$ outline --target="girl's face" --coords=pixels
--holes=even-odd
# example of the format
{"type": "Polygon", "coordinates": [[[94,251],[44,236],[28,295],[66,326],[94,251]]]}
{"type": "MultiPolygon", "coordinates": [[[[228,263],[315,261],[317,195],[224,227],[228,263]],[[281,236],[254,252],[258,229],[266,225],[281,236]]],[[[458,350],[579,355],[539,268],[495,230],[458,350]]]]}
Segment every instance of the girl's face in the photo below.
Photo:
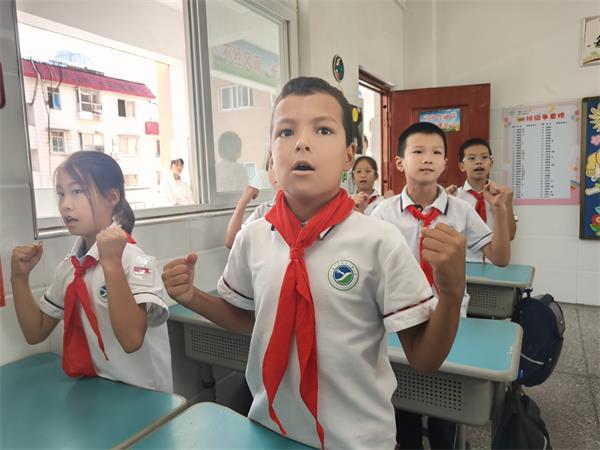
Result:
{"type": "Polygon", "coordinates": [[[107,197],[103,197],[97,190],[95,186],[91,188],[80,184],[70,176],[66,170],[59,168],[56,178],[56,189],[60,214],[67,228],[72,235],[83,236],[88,250],[95,241],[96,236],[100,231],[111,225],[114,207],[118,201],[118,194],[115,190],[107,197]]]}
{"type": "Polygon", "coordinates": [[[378,177],[376,172],[369,163],[365,160],[361,160],[356,166],[353,172],[353,178],[355,183],[357,187],[360,192],[369,192],[373,189],[374,183],[378,177]]]}

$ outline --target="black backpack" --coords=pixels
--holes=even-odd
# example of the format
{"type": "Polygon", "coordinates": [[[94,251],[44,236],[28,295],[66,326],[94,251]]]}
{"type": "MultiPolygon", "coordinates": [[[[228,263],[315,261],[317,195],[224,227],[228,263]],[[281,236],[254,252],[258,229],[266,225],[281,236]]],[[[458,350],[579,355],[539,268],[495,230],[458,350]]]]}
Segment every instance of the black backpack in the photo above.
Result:
{"type": "Polygon", "coordinates": [[[526,386],[534,386],[543,383],[552,373],[559,359],[563,343],[563,336],[565,329],[565,322],[563,312],[559,305],[549,293],[538,296],[523,298],[518,305],[515,319],[523,329],[523,338],[518,377],[517,381],[526,386]]]}
{"type": "Polygon", "coordinates": [[[544,422],[541,417],[540,410],[536,403],[530,398],[523,393],[517,383],[513,383],[512,388],[506,393],[504,408],[497,428],[494,434],[491,448],[495,450],[514,449],[523,449],[552,450],[549,435],[544,422]]]}

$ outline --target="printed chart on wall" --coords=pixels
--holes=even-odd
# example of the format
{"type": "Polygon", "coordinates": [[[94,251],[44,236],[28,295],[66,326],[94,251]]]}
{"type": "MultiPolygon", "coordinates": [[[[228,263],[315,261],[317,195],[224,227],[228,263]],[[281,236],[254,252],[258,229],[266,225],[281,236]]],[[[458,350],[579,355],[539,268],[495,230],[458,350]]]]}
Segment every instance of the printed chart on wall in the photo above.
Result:
{"type": "Polygon", "coordinates": [[[580,108],[577,101],[542,105],[513,107],[504,110],[504,181],[512,186],[515,204],[562,205],[579,203],[579,188],[580,108]]]}

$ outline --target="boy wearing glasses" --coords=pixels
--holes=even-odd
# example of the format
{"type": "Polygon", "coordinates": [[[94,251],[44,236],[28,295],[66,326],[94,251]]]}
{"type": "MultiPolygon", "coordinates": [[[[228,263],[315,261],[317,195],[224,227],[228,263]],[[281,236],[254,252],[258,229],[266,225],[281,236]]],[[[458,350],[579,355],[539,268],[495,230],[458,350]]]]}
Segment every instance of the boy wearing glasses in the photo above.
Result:
{"type": "MultiPolygon", "coordinates": [[[[448,187],[446,191],[465,201],[474,207],[476,211],[486,224],[493,230],[494,224],[493,210],[490,204],[484,199],[483,192],[487,184],[494,189],[505,193],[506,203],[506,223],[511,242],[516,234],[516,218],[513,211],[512,198],[512,191],[509,187],[491,183],[489,177],[493,161],[490,147],[487,141],[481,138],[470,138],[459,147],[459,169],[466,174],[467,178],[463,186],[458,188],[453,185],[448,187]]],[[[485,257],[481,251],[474,252],[467,248],[467,261],[480,262],[485,261],[485,257]]]]}

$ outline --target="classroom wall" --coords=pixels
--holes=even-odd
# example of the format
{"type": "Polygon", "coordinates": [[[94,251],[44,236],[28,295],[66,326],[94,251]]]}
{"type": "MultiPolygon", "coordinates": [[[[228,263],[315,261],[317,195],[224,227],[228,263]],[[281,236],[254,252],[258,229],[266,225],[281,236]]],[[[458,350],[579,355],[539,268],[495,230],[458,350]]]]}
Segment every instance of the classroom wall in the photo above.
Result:
{"type": "MultiPolygon", "coordinates": [[[[493,179],[500,181],[500,153],[502,149],[502,109],[522,104],[532,104],[575,99],[600,94],[600,65],[582,68],[579,64],[583,17],[600,15],[600,1],[464,1],[408,0],[404,17],[404,89],[484,83],[491,82],[491,145],[496,158],[493,179]]],[[[519,221],[517,235],[512,246],[513,262],[535,265],[534,293],[550,292],[561,302],[600,305],[600,242],[578,240],[579,206],[520,206],[515,208],[519,221]]]]}
{"type": "Polygon", "coordinates": [[[358,93],[358,74],[359,66],[368,72],[391,84],[403,86],[403,8],[394,0],[298,0],[300,56],[300,75],[318,76],[325,79],[333,85],[338,85],[332,73],[332,59],[336,54],[342,57],[345,65],[345,75],[340,85],[344,93],[351,103],[360,105],[358,93]]]}

